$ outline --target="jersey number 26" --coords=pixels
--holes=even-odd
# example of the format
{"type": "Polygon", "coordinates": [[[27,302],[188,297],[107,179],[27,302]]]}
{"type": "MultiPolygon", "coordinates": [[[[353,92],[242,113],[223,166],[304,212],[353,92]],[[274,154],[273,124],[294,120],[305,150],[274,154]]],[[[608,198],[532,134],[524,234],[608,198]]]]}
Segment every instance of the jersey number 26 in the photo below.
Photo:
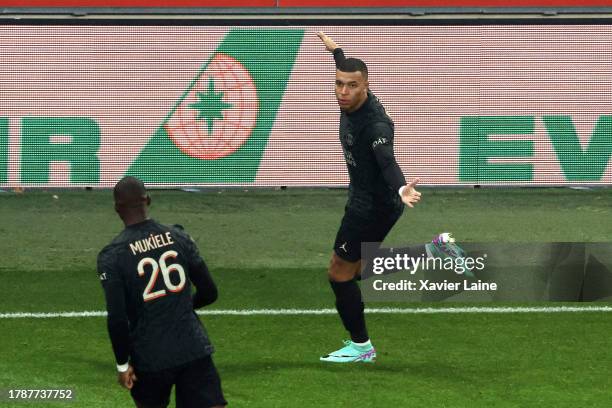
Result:
{"type": "Polygon", "coordinates": [[[180,264],[176,263],[168,265],[167,258],[176,258],[178,254],[175,250],[170,250],[165,252],[160,256],[159,261],[149,257],[141,259],[137,266],[138,274],[142,278],[145,274],[145,266],[151,265],[152,271],[149,281],[143,293],[143,300],[146,302],[167,295],[166,289],[162,289],[152,292],[158,277],[160,270],[162,275],[164,283],[167,289],[172,292],[180,292],[186,284],[186,278],[184,269],[180,264]],[[179,282],[175,285],[170,278],[170,274],[174,272],[178,274],[179,282]]]}

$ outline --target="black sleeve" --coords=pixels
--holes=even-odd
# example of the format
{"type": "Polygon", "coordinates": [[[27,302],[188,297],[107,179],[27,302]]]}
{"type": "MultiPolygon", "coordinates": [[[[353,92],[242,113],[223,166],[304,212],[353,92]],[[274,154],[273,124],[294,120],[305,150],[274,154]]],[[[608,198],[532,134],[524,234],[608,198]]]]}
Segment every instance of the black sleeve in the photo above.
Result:
{"type": "Polygon", "coordinates": [[[371,138],[373,152],[380,169],[386,182],[394,191],[398,191],[400,187],[406,185],[406,181],[404,175],[395,158],[392,141],[393,132],[389,125],[381,122],[370,126],[367,130],[371,138]]]}
{"type": "Polygon", "coordinates": [[[218,291],[216,286],[203,259],[199,257],[199,261],[197,264],[190,266],[189,274],[190,279],[196,288],[196,291],[193,297],[193,305],[194,309],[203,307],[213,303],[218,299],[218,291]]]}
{"type": "Polygon", "coordinates": [[[206,264],[200,255],[198,248],[193,239],[178,225],[174,225],[182,239],[189,265],[189,278],[196,288],[196,291],[192,299],[194,309],[203,307],[213,303],[218,299],[218,291],[206,264]]]}
{"type": "Polygon", "coordinates": [[[125,297],[125,289],[120,276],[120,271],[116,269],[113,260],[108,253],[103,251],[98,258],[98,272],[105,295],[107,314],[107,327],[117,365],[125,364],[129,359],[130,342],[129,333],[129,324],[127,316],[125,297]]]}
{"type": "Polygon", "coordinates": [[[117,365],[125,364],[129,359],[130,342],[129,335],[129,325],[125,308],[125,297],[123,287],[113,283],[105,286],[105,295],[108,315],[107,320],[107,326],[117,365]]]}
{"type": "Polygon", "coordinates": [[[346,59],[345,55],[342,49],[343,48],[337,47],[339,48],[334,49],[333,54],[336,66],[337,68],[338,66],[338,65],[346,59]]]}

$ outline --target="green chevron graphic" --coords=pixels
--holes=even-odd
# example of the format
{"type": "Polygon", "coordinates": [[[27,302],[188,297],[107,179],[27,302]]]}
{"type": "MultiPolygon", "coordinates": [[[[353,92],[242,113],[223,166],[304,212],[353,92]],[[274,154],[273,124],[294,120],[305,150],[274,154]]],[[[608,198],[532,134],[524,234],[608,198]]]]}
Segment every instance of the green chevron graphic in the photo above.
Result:
{"type": "Polygon", "coordinates": [[[215,53],[200,70],[189,86],[127,171],[126,175],[136,176],[148,183],[176,183],[180,184],[221,183],[242,183],[254,181],[299,48],[304,34],[304,29],[243,29],[237,28],[230,31],[218,47],[215,53]]]}

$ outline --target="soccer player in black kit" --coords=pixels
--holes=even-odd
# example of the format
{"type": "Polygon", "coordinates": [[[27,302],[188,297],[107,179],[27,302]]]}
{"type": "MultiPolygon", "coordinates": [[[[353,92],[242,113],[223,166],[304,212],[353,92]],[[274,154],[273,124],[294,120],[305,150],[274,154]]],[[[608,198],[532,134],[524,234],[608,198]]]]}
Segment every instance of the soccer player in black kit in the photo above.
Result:
{"type": "Polygon", "coordinates": [[[135,177],[125,177],[117,183],[113,191],[116,211],[125,225],[125,229],[98,254],[98,272],[104,291],[108,314],[107,325],[117,365],[119,384],[129,389],[137,407],[142,408],[164,407],[168,405],[172,387],[176,384],[176,407],[223,407],[227,404],[222,393],[220,379],[211,357],[213,348],[205,330],[194,310],[214,302],[217,297],[217,289],[195,243],[180,226],[168,227],[148,218],[148,207],[151,201],[143,183],[135,177]],[[192,283],[197,290],[192,297],[192,283]]]}
{"type": "MultiPolygon", "coordinates": [[[[361,242],[382,242],[401,215],[405,205],[412,207],[419,202],[421,195],[415,188],[420,179],[415,179],[407,184],[402,171],[395,159],[393,150],[394,124],[377,98],[369,89],[367,67],[363,61],[353,58],[346,58],[342,49],[328,36],[319,31],[319,36],[328,51],[332,53],[336,64],[335,94],[340,108],[340,139],[350,179],[348,199],[342,221],[336,237],[328,274],[331,286],[336,298],[336,308],[345,327],[352,339],[345,341],[345,347],[321,357],[321,361],[342,363],[351,362],[375,362],[376,352],[369,338],[366,326],[361,292],[357,281],[361,272],[361,242]]],[[[422,250],[430,256],[440,252],[443,256],[457,248],[449,248],[450,234],[445,233],[435,237],[429,249],[424,245],[422,250]]]]}

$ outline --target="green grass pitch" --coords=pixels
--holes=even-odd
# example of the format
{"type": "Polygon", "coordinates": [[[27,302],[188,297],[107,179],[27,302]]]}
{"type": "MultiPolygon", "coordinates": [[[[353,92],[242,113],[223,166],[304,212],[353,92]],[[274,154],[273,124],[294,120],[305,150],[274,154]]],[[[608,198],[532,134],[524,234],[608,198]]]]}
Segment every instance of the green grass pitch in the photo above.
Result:
{"type": "MultiPolygon", "coordinates": [[[[324,365],[317,357],[340,346],[346,336],[336,315],[274,316],[202,316],[217,350],[215,358],[230,407],[611,407],[612,366],[609,313],[584,312],[578,313],[367,315],[370,332],[379,353],[376,365],[324,365]]],[[[333,298],[325,274],[335,233],[342,215],[346,190],[290,190],[276,191],[209,191],[199,194],[152,190],[152,217],[163,223],[181,223],[196,240],[219,286],[220,298],[210,309],[316,309],[333,307],[333,298]]],[[[0,193],[0,245],[3,261],[0,267],[0,313],[104,310],[103,295],[95,269],[96,253],[123,228],[114,212],[110,191],[35,191],[20,195],[0,193]]],[[[416,208],[407,210],[388,238],[387,244],[425,242],[438,232],[451,230],[460,241],[485,242],[610,241],[612,230],[612,190],[526,189],[422,189],[424,199],[416,208]]],[[[74,388],[77,400],[70,402],[19,403],[2,400],[0,406],[132,407],[128,392],[117,385],[113,357],[103,317],[81,318],[0,318],[0,388],[74,388]]],[[[448,304],[393,304],[401,307],[444,306],[448,304]]]]}

